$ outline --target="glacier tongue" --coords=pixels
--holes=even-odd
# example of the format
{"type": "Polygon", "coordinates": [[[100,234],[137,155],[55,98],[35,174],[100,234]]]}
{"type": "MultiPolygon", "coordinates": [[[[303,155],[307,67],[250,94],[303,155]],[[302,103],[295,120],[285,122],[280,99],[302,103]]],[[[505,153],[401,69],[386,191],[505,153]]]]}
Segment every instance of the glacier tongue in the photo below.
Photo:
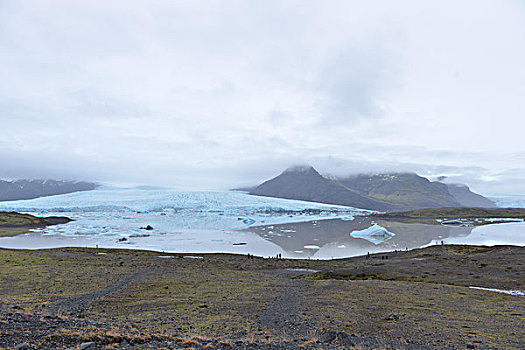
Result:
{"type": "Polygon", "coordinates": [[[128,236],[136,233],[141,226],[152,225],[155,229],[151,234],[163,234],[185,229],[234,230],[243,229],[249,226],[274,224],[352,216],[365,211],[347,207],[292,200],[253,196],[238,192],[187,192],[158,188],[125,188],[103,187],[96,190],[20,201],[4,202],[0,203],[0,211],[11,211],[26,212],[38,215],[67,215],[76,221],[66,225],[52,226],[43,230],[44,234],[81,235],[109,235],[128,236]]]}
{"type": "Polygon", "coordinates": [[[0,211],[14,210],[32,212],[44,211],[53,212],[98,212],[121,211],[153,212],[168,211],[176,212],[181,211],[208,212],[241,213],[249,213],[253,212],[283,214],[288,211],[295,212],[304,211],[347,212],[358,212],[363,210],[347,207],[292,200],[254,196],[239,192],[216,191],[200,192],[186,192],[167,189],[121,188],[104,187],[91,191],[45,197],[29,200],[5,202],[0,202],[0,211]]]}
{"type": "Polygon", "coordinates": [[[253,253],[261,255],[273,255],[277,253],[284,253],[278,246],[244,229],[259,225],[268,225],[337,218],[341,217],[350,218],[366,211],[354,208],[299,201],[254,196],[238,192],[183,192],[170,189],[148,188],[115,188],[105,187],[90,191],[26,200],[0,203],[0,211],[12,211],[25,212],[37,215],[65,215],[75,220],[67,224],[52,226],[14,237],[0,237],[0,247],[15,248],[46,248],[68,246],[89,246],[131,248],[178,252],[210,252],[253,253]],[[151,226],[148,230],[140,229],[151,226]]]}

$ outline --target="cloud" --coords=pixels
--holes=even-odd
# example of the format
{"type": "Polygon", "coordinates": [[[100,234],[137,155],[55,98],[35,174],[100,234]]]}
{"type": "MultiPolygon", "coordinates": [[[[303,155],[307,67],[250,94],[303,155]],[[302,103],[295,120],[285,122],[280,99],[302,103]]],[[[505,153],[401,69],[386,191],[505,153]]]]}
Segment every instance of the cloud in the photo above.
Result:
{"type": "Polygon", "coordinates": [[[0,84],[0,162],[7,165],[0,170],[0,177],[63,177],[104,181],[171,185],[183,188],[226,188],[255,183],[277,174],[290,164],[312,163],[325,173],[349,170],[410,170],[429,175],[450,174],[486,190],[522,191],[517,179],[525,172],[525,147],[522,141],[525,81],[521,62],[525,61],[524,8],[519,2],[466,1],[462,2],[375,1],[368,3],[347,1],[321,2],[306,1],[228,2],[116,1],[110,6],[101,1],[2,1],[0,2],[0,80],[8,83],[0,84]]]}
{"type": "Polygon", "coordinates": [[[369,43],[358,47],[345,48],[324,62],[318,78],[317,91],[325,95],[326,99],[322,107],[323,117],[320,122],[339,125],[352,122],[357,122],[361,118],[373,119],[383,117],[385,112],[381,105],[381,101],[386,93],[395,85],[396,77],[396,66],[397,62],[393,50],[389,50],[386,45],[380,45],[384,40],[374,40],[375,46],[371,47],[369,43]]]}

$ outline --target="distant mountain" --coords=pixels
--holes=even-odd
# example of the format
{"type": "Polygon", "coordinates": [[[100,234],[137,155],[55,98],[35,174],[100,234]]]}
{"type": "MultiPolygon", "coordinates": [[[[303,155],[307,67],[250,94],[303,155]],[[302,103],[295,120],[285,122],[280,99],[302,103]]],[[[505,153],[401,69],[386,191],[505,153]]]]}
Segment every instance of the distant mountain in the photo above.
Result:
{"type": "Polygon", "coordinates": [[[469,207],[492,208],[498,207],[493,201],[471,191],[468,186],[461,184],[447,184],[449,193],[459,202],[461,206],[469,207]]]}
{"type": "Polygon", "coordinates": [[[478,194],[471,192],[468,186],[459,184],[445,184],[441,182],[432,182],[425,178],[413,173],[392,173],[388,174],[365,175],[361,174],[345,178],[337,179],[340,183],[356,191],[362,195],[391,203],[395,207],[401,210],[409,210],[421,208],[456,207],[476,207],[489,208],[496,207],[495,203],[488,199],[478,194]]]}
{"type": "Polygon", "coordinates": [[[81,191],[88,191],[96,188],[97,184],[89,182],[77,181],[53,180],[22,180],[8,181],[0,180],[0,201],[6,201],[30,199],[46,196],[71,193],[81,191]]]}
{"type": "Polygon", "coordinates": [[[368,175],[362,174],[340,178],[333,177],[328,178],[321,175],[311,166],[289,168],[277,177],[267,181],[253,189],[248,193],[255,195],[302,200],[341,205],[381,211],[404,210],[410,210],[422,208],[455,207],[467,206],[476,207],[496,207],[493,202],[478,194],[472,193],[466,185],[449,185],[439,182],[432,182],[414,173],[397,173],[368,175]]]}
{"type": "Polygon", "coordinates": [[[457,207],[462,205],[449,193],[447,185],[439,182],[432,182],[425,178],[413,173],[393,173],[389,174],[383,174],[367,175],[361,174],[337,180],[342,184],[356,191],[361,195],[391,203],[393,207],[402,210],[408,210],[418,208],[443,207],[457,207]]]}
{"type": "Polygon", "coordinates": [[[300,200],[355,207],[374,210],[391,210],[392,206],[384,202],[363,196],[335,181],[322,177],[313,167],[307,166],[302,167],[294,167],[286,170],[278,176],[265,182],[249,192],[250,194],[255,195],[300,200]]]}

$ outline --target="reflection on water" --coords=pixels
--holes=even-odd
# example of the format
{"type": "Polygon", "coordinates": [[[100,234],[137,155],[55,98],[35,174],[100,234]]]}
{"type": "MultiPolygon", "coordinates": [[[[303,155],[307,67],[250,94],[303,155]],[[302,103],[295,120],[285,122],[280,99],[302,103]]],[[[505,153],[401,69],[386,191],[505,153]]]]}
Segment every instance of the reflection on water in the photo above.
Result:
{"type": "Polygon", "coordinates": [[[516,245],[521,246],[525,245],[525,223],[521,222],[522,223],[505,223],[481,226],[476,227],[468,236],[451,236],[445,240],[445,243],[452,244],[492,245],[516,245]]]}
{"type": "MultiPolygon", "coordinates": [[[[267,257],[279,254],[287,258],[307,258],[326,259],[347,257],[376,252],[411,249],[433,244],[459,244],[498,245],[502,244],[525,245],[525,223],[511,223],[480,226],[456,226],[404,223],[375,219],[363,216],[357,216],[353,219],[335,219],[256,226],[252,226],[243,230],[205,229],[180,228],[172,223],[168,217],[158,214],[159,221],[153,222],[155,229],[142,234],[127,234],[126,239],[122,239],[123,232],[127,232],[124,226],[115,227],[113,231],[106,232],[93,223],[88,234],[84,232],[76,234],[71,233],[72,226],[59,225],[13,237],[0,237],[0,248],[36,249],[74,246],[89,247],[142,249],[171,252],[190,253],[210,253],[221,252],[225,253],[250,254],[267,257]],[[167,224],[162,225],[165,219],[167,224]]],[[[82,224],[88,226],[89,220],[82,224]]]]}
{"type": "Polygon", "coordinates": [[[363,255],[367,253],[401,250],[417,248],[431,244],[449,243],[490,245],[501,244],[525,245],[525,223],[517,223],[490,225],[476,227],[472,226],[454,226],[407,223],[373,219],[369,217],[355,217],[353,221],[333,220],[327,220],[253,227],[248,230],[276,244],[286,252],[286,256],[301,258],[312,258],[327,259],[363,255]],[[383,228],[382,234],[378,234],[379,227],[383,228]],[[386,232],[394,234],[389,236],[386,232]],[[366,233],[371,233],[367,238],[366,233]]]}

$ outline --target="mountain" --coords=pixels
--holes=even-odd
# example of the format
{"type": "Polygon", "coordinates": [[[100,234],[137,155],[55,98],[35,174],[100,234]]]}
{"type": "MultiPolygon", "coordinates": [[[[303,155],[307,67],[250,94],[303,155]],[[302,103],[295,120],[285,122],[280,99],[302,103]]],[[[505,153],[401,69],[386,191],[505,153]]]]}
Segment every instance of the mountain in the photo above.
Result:
{"type": "Polygon", "coordinates": [[[471,192],[467,186],[461,185],[449,185],[439,182],[433,182],[414,173],[362,174],[340,178],[332,177],[328,178],[321,175],[312,167],[308,166],[289,168],[278,176],[265,182],[249,192],[249,194],[273,197],[302,200],[342,205],[381,211],[404,210],[410,210],[422,208],[457,207],[467,206],[472,207],[496,207],[493,202],[478,194],[471,192]]]}
{"type": "Polygon", "coordinates": [[[261,184],[249,192],[253,195],[310,201],[331,204],[349,206],[366,209],[377,210],[389,210],[393,207],[385,202],[363,196],[335,181],[322,177],[312,166],[302,166],[300,167],[293,167],[286,170],[278,176],[261,184]]]}
{"type": "Polygon", "coordinates": [[[390,174],[381,174],[367,175],[363,174],[337,179],[341,184],[352,189],[365,196],[390,203],[399,210],[407,210],[419,208],[444,207],[458,207],[462,205],[449,193],[447,185],[439,182],[432,182],[425,178],[413,173],[392,173],[390,174]]]}
{"type": "Polygon", "coordinates": [[[497,206],[493,201],[471,191],[468,186],[461,184],[447,184],[449,193],[459,202],[461,206],[469,207],[492,208],[496,208],[497,206]]]}
{"type": "Polygon", "coordinates": [[[0,180],[0,201],[6,201],[30,199],[46,196],[71,193],[81,191],[88,191],[96,188],[97,184],[89,182],[57,180],[22,180],[8,181],[0,180]]]}

